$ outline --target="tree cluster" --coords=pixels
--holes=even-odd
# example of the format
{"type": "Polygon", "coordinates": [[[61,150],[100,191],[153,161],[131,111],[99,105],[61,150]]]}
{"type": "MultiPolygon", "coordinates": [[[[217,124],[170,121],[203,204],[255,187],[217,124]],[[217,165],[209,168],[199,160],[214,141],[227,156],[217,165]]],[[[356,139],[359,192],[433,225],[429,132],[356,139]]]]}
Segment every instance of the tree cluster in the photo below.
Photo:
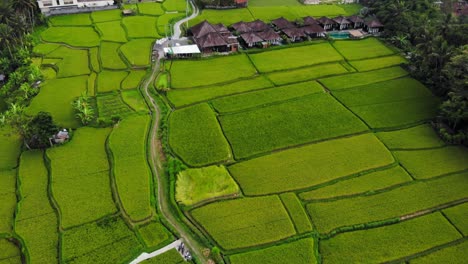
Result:
{"type": "Polygon", "coordinates": [[[376,15],[385,25],[384,37],[406,53],[410,61],[410,70],[413,76],[431,88],[435,94],[441,97],[443,101],[440,107],[438,116],[434,122],[435,127],[443,139],[451,143],[468,145],[468,16],[454,16],[452,8],[457,5],[457,1],[446,0],[442,6],[437,5],[435,0],[366,0],[365,3],[368,7],[370,13],[376,15]]]}

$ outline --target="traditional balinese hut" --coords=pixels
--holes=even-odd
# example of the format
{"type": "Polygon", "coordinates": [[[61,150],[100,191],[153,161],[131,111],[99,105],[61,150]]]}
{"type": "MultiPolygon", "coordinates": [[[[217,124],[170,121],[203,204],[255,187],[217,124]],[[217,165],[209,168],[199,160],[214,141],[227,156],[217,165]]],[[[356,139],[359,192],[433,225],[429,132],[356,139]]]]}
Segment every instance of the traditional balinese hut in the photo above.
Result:
{"type": "Polygon", "coordinates": [[[189,33],[193,36],[194,41],[198,46],[201,51],[205,52],[210,52],[214,51],[219,52],[226,52],[237,51],[239,44],[236,37],[222,24],[213,25],[205,20],[189,29],[189,33]]]}
{"type": "Polygon", "coordinates": [[[364,19],[356,15],[354,15],[347,18],[350,23],[350,27],[355,29],[358,28],[362,28],[364,25],[364,19]]]}
{"type": "Polygon", "coordinates": [[[266,23],[261,20],[257,19],[257,20],[250,22],[246,22],[247,26],[251,28],[253,32],[257,32],[264,31],[271,28],[266,24],[266,23]]]}
{"type": "Polygon", "coordinates": [[[337,27],[337,29],[342,30],[346,29],[350,26],[351,22],[344,17],[343,16],[339,16],[333,19],[336,23],[337,27]]]}
{"type": "Polygon", "coordinates": [[[291,28],[295,28],[295,25],[291,22],[282,17],[271,21],[272,25],[274,25],[277,30],[281,30],[291,28]]]}
{"type": "Polygon", "coordinates": [[[374,19],[365,23],[366,28],[369,33],[373,34],[381,32],[383,28],[384,27],[382,23],[376,19],[374,19]]]}
{"type": "Polygon", "coordinates": [[[257,35],[262,38],[265,42],[271,45],[277,45],[281,43],[282,39],[280,35],[273,30],[274,29],[269,28],[269,29],[259,32],[257,32],[257,35]]]}
{"type": "Polygon", "coordinates": [[[199,38],[209,33],[213,33],[217,32],[215,28],[206,20],[205,20],[200,23],[194,26],[189,29],[189,33],[191,33],[194,38],[199,38]]]}
{"type": "Polygon", "coordinates": [[[241,34],[241,39],[245,42],[248,47],[251,47],[256,46],[261,44],[264,40],[255,33],[253,32],[248,32],[250,33],[245,33],[241,34]]]}
{"type": "Polygon", "coordinates": [[[306,26],[313,25],[317,25],[320,23],[317,20],[310,16],[308,16],[303,18],[303,25],[306,26]]]}
{"type": "Polygon", "coordinates": [[[317,20],[322,27],[326,30],[331,30],[335,27],[333,26],[337,23],[335,21],[329,18],[324,16],[317,20]]]}
{"type": "Polygon", "coordinates": [[[310,25],[303,27],[302,28],[305,34],[311,37],[325,37],[326,34],[324,33],[326,32],[320,25],[316,24],[311,24],[313,25],[310,25]]]}
{"type": "Polygon", "coordinates": [[[306,37],[306,35],[303,30],[302,28],[286,28],[281,31],[290,39],[291,42],[295,42],[300,41],[304,38],[306,37]]]}
{"type": "Polygon", "coordinates": [[[251,32],[254,30],[248,26],[248,24],[242,21],[236,23],[231,25],[231,28],[236,32],[239,34],[248,33],[246,32],[251,32]]]}

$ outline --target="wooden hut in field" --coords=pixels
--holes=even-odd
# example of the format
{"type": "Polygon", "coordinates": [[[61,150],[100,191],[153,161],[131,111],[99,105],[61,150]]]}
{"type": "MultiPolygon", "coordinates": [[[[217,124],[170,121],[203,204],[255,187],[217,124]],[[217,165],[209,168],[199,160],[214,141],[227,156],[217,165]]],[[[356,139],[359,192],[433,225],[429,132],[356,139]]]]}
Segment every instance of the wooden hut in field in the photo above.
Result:
{"type": "Polygon", "coordinates": [[[306,16],[308,17],[304,17],[302,23],[303,21],[302,25],[305,26],[313,25],[317,25],[320,23],[317,20],[310,16],[306,16]]]}
{"type": "Polygon", "coordinates": [[[274,25],[274,26],[277,30],[281,30],[291,28],[295,28],[295,25],[291,22],[282,17],[271,21],[272,25],[274,25]]]}
{"type": "Polygon", "coordinates": [[[351,22],[344,17],[343,16],[339,16],[333,19],[335,21],[336,29],[341,30],[348,29],[351,23],[351,22]]]}
{"type": "Polygon", "coordinates": [[[332,30],[334,27],[336,23],[335,21],[329,18],[324,16],[317,20],[322,27],[326,30],[332,30]]]}
{"type": "Polygon", "coordinates": [[[295,28],[286,28],[281,31],[288,37],[291,42],[297,42],[303,40],[306,36],[303,29],[301,28],[297,28],[293,27],[295,28]]]}
{"type": "Polygon", "coordinates": [[[259,32],[257,32],[257,35],[263,39],[268,45],[277,45],[281,43],[282,41],[282,39],[280,35],[273,30],[274,29],[269,28],[269,29],[259,32]]]}
{"type": "Polygon", "coordinates": [[[230,52],[237,51],[239,44],[236,37],[222,24],[213,25],[206,21],[204,21],[190,28],[189,32],[192,36],[194,41],[202,52],[206,53],[215,51],[216,52],[230,52]]]}
{"type": "Polygon", "coordinates": [[[375,19],[374,19],[365,23],[365,27],[368,32],[372,34],[374,34],[378,33],[382,31],[384,26],[383,25],[379,20],[375,19]]]}
{"type": "Polygon", "coordinates": [[[242,21],[236,23],[231,25],[231,27],[233,30],[239,34],[247,33],[248,32],[252,32],[253,30],[248,24],[242,21]]]}
{"type": "Polygon", "coordinates": [[[253,32],[247,32],[249,33],[245,33],[241,34],[241,39],[245,42],[248,47],[252,47],[254,46],[261,45],[261,44],[264,40],[255,33],[253,32]]]}
{"type": "Polygon", "coordinates": [[[362,28],[364,25],[364,19],[356,15],[354,15],[347,18],[350,23],[350,27],[355,29],[358,28],[362,28]]]}
{"type": "Polygon", "coordinates": [[[264,22],[261,20],[257,19],[257,20],[250,22],[246,22],[247,26],[251,28],[253,32],[257,32],[264,31],[270,29],[270,26],[269,26],[264,22]]]}
{"type": "Polygon", "coordinates": [[[314,38],[319,37],[325,37],[326,34],[324,33],[326,32],[320,25],[316,24],[311,24],[313,25],[310,25],[302,27],[303,32],[307,35],[314,38]]]}

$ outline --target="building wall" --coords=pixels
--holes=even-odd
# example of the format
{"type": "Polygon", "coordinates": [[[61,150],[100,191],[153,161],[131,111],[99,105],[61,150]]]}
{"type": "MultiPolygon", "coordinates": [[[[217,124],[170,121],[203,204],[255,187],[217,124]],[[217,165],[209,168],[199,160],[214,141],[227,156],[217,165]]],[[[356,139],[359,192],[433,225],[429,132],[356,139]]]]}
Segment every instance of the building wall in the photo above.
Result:
{"type": "Polygon", "coordinates": [[[40,8],[43,13],[48,13],[51,8],[66,7],[102,7],[109,6],[114,4],[114,0],[37,0],[39,8],[40,8]]]}

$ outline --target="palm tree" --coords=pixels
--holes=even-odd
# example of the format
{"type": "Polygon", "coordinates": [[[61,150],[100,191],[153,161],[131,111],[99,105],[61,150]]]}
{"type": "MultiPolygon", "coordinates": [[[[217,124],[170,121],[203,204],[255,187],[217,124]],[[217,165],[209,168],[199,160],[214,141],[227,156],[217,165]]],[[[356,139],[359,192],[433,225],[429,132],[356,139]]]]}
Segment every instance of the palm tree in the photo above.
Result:
{"type": "Polygon", "coordinates": [[[11,48],[11,37],[12,31],[10,27],[6,24],[0,24],[0,44],[1,42],[2,46],[6,46],[9,52],[11,58],[13,58],[13,54],[11,48]]]}
{"type": "Polygon", "coordinates": [[[11,6],[18,13],[23,15],[28,18],[29,18],[29,25],[31,29],[34,27],[34,23],[35,17],[34,13],[35,3],[31,0],[14,0],[11,6]]]}

